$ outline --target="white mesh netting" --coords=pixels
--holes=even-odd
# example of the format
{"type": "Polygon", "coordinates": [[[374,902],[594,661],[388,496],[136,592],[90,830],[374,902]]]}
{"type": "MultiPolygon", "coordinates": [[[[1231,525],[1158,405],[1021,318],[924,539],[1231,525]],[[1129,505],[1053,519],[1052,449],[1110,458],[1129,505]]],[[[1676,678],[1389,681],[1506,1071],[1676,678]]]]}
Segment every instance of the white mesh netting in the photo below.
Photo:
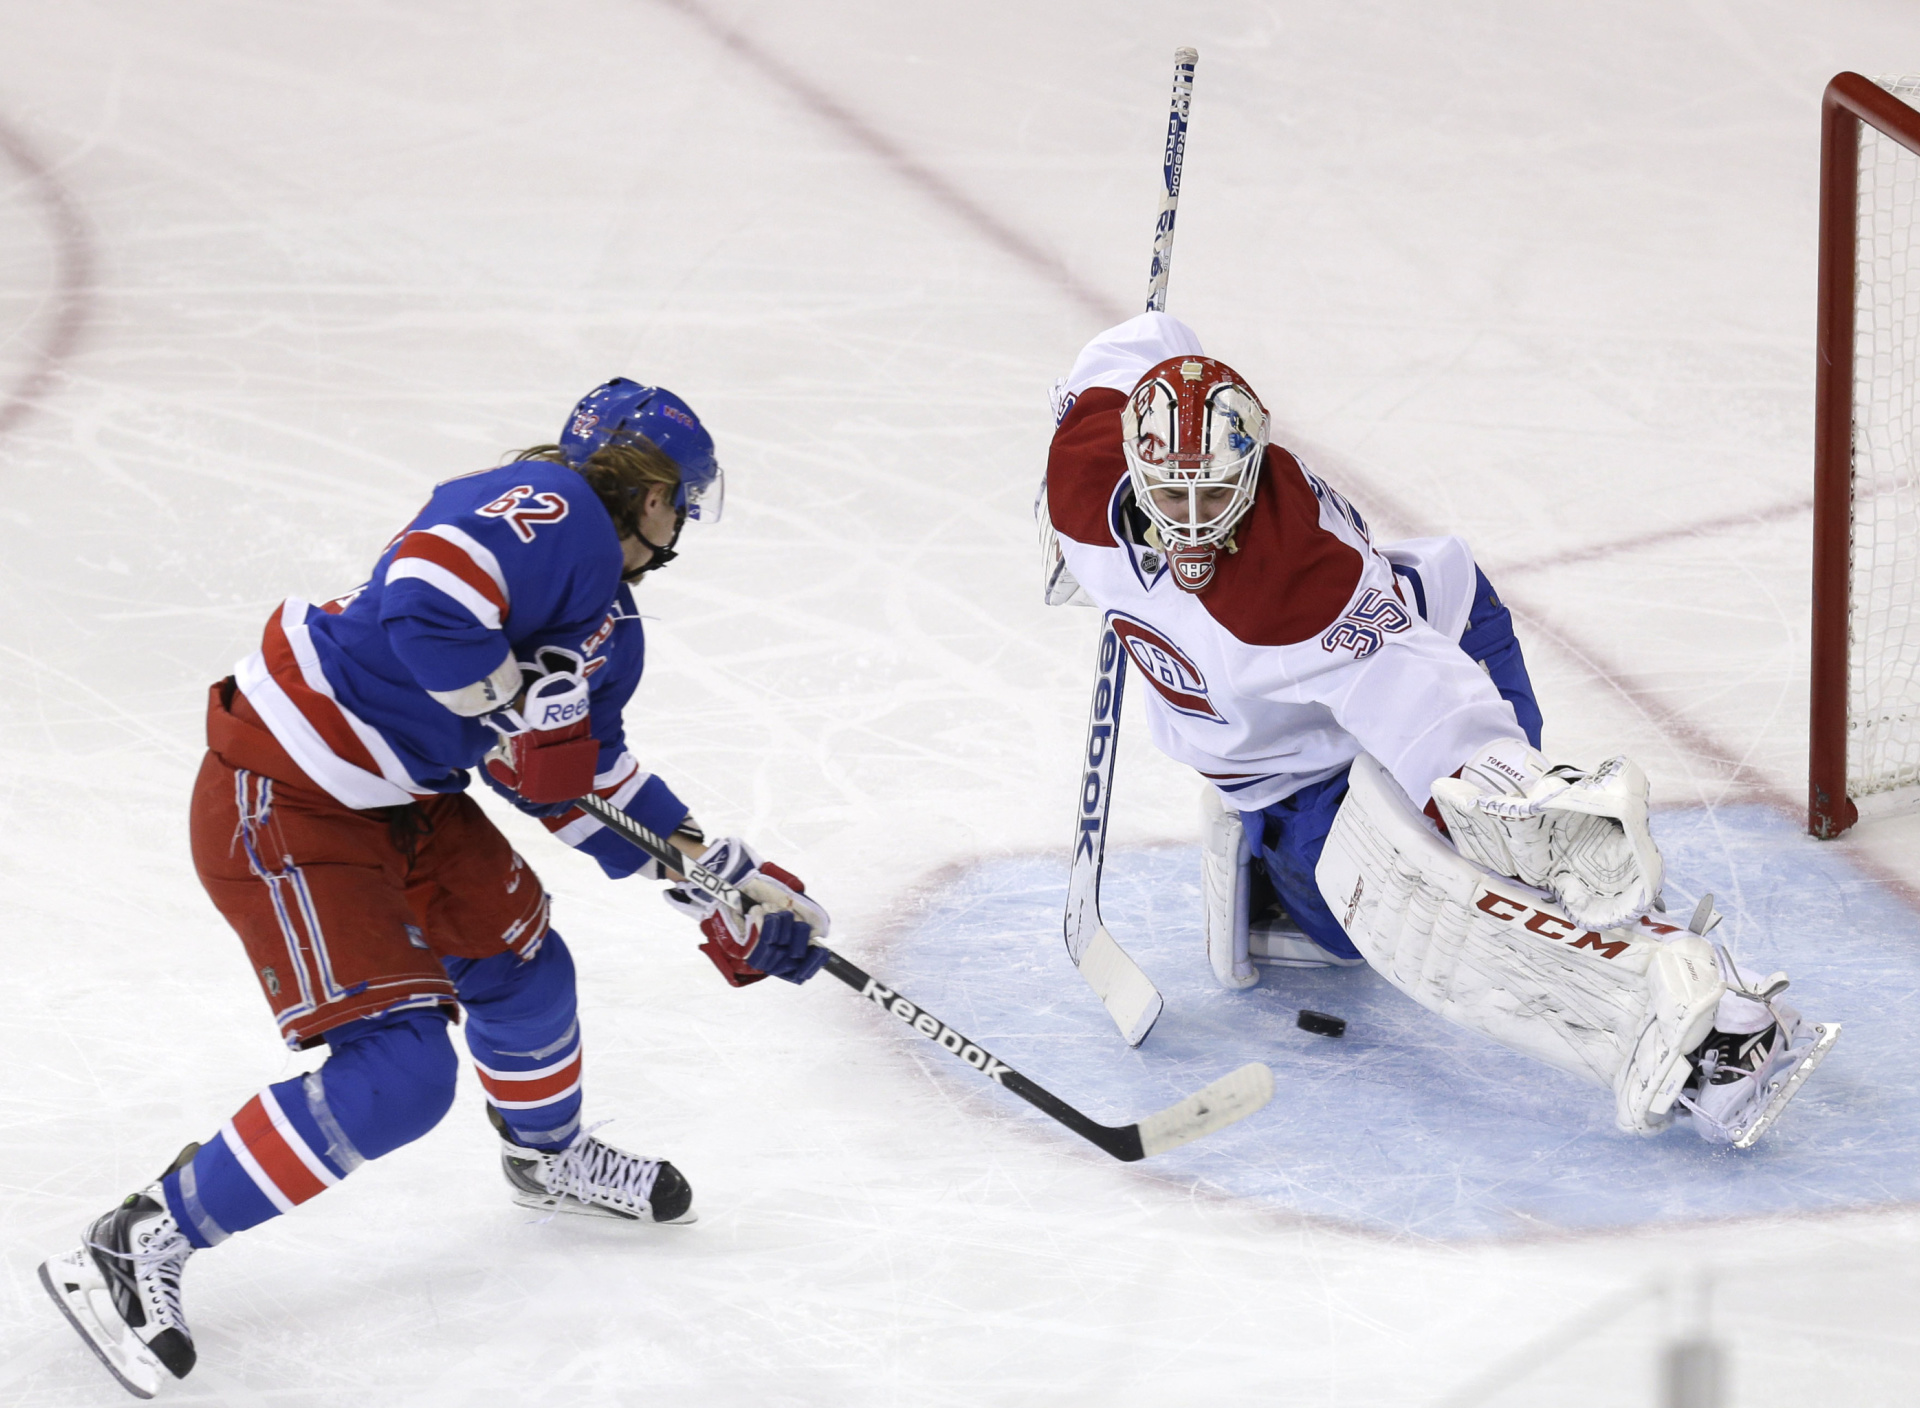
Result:
{"type": "MultiPolygon", "coordinates": [[[[1920,157],[1864,122],[1860,127],[1853,444],[1852,568],[1849,610],[1848,794],[1858,797],[1920,783],[1920,486],[1915,479],[1920,467],[1920,157]]],[[[1920,77],[1875,80],[1909,104],[1920,108],[1920,77]]]]}

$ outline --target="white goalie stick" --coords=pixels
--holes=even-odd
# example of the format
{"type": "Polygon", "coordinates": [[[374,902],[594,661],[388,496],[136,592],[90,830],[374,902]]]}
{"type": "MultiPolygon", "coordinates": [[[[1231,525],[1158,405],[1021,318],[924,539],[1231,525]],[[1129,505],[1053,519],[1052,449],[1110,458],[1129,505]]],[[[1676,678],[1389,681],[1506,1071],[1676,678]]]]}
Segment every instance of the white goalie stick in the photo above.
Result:
{"type": "MultiPolygon", "coordinates": [[[[1137,1046],[1147,1037],[1165,1004],[1159,990],[1105,928],[1099,912],[1099,895],[1127,658],[1108,616],[1103,622],[1089,722],[1063,932],[1070,959],[1102,1002],[1128,1046],[1137,1046]]],[[[1146,312],[1164,311],[1183,166],[1197,50],[1182,47],[1174,52],[1175,70],[1163,164],[1163,189],[1154,237],[1146,312]]]]}
{"type": "Polygon", "coordinates": [[[1063,934],[1069,956],[1108,1012],[1128,1046],[1138,1046],[1147,1036],[1165,1005],[1161,993],[1106,929],[1099,911],[1099,896],[1126,674],[1126,653],[1109,614],[1102,622],[1096,680],[1091,702],[1063,934]]]}
{"type": "Polygon", "coordinates": [[[1196,49],[1185,47],[1175,50],[1175,70],[1168,131],[1163,158],[1163,192],[1156,224],[1146,311],[1164,311],[1188,126],[1193,82],[1198,55],[1196,49]]]}
{"type": "MultiPolygon", "coordinates": [[[[1261,1109],[1274,1091],[1271,1070],[1261,1063],[1248,1063],[1175,1104],[1132,1124],[1109,1127],[1092,1120],[895,990],[874,979],[849,960],[815,940],[827,955],[824,971],[951,1054],[1119,1160],[1134,1161],[1175,1148],[1223,1128],[1261,1109]]],[[[748,904],[738,889],[602,798],[588,794],[576,804],[670,870],[708,891],[736,913],[744,914],[748,904]]]]}

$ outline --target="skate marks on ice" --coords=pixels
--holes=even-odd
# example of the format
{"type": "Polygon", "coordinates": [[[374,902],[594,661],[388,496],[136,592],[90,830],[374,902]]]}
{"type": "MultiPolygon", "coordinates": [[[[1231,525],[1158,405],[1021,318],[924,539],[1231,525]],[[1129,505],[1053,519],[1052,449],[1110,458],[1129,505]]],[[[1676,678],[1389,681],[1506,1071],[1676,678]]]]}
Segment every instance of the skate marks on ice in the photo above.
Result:
{"type": "MultiPolygon", "coordinates": [[[[1683,914],[1705,890],[1716,894],[1737,959],[1754,979],[1782,967],[1794,977],[1787,999],[1814,1020],[1844,1022],[1847,1037],[1758,1147],[1744,1152],[1709,1146],[1683,1126],[1643,1141],[1613,1131],[1609,1095],[1446,1024],[1366,970],[1263,970],[1258,987],[1229,993],[1211,978],[1199,926],[1198,847],[1127,849],[1110,858],[1102,897],[1108,922],[1166,994],[1166,1012],[1143,1047],[1129,1051],[1073,970],[1059,938],[1066,865],[1055,856],[986,860],[935,886],[893,934],[884,962],[889,979],[1100,1120],[1125,1121],[1250,1060],[1271,1065],[1277,1086],[1271,1105],[1245,1122],[1143,1167],[1204,1190],[1391,1233],[1443,1238],[1508,1237],[1920,1200],[1920,1085],[1904,1073],[1904,1014],[1920,996],[1920,917],[1776,812],[1757,806],[1661,813],[1655,827],[1669,860],[1668,903],[1683,914]],[[1350,1024],[1339,1040],[1310,1034],[1294,1026],[1301,1007],[1339,1014],[1350,1024]]],[[[956,1073],[935,1074],[981,1113],[1020,1121],[1034,1117],[956,1073]]]]}

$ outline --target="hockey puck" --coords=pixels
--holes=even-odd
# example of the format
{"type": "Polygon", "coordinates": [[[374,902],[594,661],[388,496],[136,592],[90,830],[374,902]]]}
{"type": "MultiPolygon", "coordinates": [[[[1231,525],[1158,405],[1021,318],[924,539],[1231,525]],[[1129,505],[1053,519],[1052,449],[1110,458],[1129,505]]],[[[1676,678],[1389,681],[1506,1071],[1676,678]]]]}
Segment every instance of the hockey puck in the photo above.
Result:
{"type": "Polygon", "coordinates": [[[1297,1018],[1297,1026],[1304,1031],[1330,1037],[1339,1037],[1345,1034],[1347,1024],[1345,1019],[1309,1009],[1301,1009],[1297,1018]]]}

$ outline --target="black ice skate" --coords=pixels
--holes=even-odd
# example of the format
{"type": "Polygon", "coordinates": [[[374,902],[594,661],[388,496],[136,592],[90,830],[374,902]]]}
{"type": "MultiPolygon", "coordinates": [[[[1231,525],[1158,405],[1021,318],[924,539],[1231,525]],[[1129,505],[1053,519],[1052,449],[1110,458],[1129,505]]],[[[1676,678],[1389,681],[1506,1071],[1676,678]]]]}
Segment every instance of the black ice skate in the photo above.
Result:
{"type": "Polygon", "coordinates": [[[158,1181],[90,1225],[78,1249],[41,1263],[38,1276],[56,1305],[116,1379],[137,1398],[152,1398],[163,1381],[162,1372],[182,1379],[195,1365],[196,1352],[181,1310],[181,1272],[193,1249],[168,1210],[158,1181]]]}
{"type": "Polygon", "coordinates": [[[669,1161],[645,1159],[624,1153],[592,1137],[591,1129],[582,1131],[570,1147],[557,1153],[518,1145],[497,1109],[489,1105],[486,1112],[502,1140],[502,1169],[518,1205],[544,1211],[565,1212],[627,1220],[650,1220],[657,1223],[685,1224],[696,1221],[690,1184],[669,1161]]]}

